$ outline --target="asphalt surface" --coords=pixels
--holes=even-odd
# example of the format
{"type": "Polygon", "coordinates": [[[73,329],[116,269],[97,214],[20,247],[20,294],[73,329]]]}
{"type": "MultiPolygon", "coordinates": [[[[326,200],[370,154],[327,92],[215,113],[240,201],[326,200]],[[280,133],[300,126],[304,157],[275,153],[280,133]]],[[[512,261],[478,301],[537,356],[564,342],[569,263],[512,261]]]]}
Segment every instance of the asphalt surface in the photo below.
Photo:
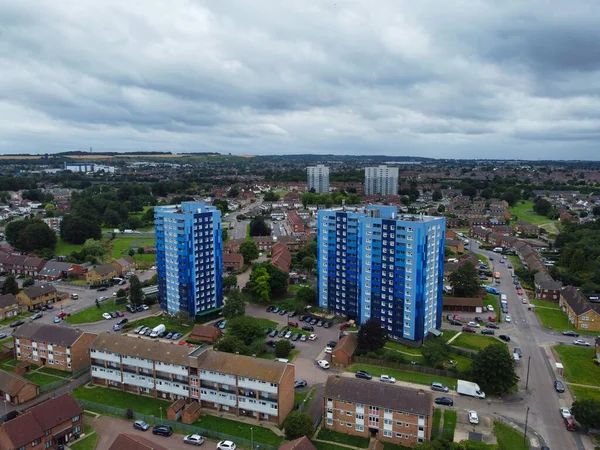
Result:
{"type": "Polygon", "coordinates": [[[232,224],[233,228],[229,230],[229,235],[231,239],[244,239],[246,235],[246,231],[247,225],[251,222],[248,220],[237,221],[238,215],[247,213],[250,210],[260,206],[264,200],[262,198],[258,198],[256,201],[239,210],[223,216],[222,220],[225,222],[229,222],[232,224]]]}

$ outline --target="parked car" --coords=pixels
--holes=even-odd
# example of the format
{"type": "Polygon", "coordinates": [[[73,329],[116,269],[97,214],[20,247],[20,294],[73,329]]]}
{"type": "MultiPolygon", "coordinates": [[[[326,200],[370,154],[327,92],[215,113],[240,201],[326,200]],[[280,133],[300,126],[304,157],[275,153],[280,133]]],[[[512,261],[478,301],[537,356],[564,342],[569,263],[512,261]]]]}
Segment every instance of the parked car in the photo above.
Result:
{"type": "Polygon", "coordinates": [[[273,329],[269,334],[269,337],[273,337],[277,336],[278,332],[277,329],[273,329]]]}
{"type": "Polygon", "coordinates": [[[329,341],[327,344],[328,346],[333,348],[334,347],[337,345],[337,341],[329,341]]]}
{"type": "Polygon", "coordinates": [[[268,306],[266,310],[266,312],[272,312],[274,310],[274,306],[268,306]]]}
{"type": "Polygon", "coordinates": [[[287,314],[288,310],[287,309],[283,309],[279,311],[279,315],[283,315],[282,316],[286,314],[287,314]]]}
{"type": "Polygon", "coordinates": [[[30,321],[33,321],[38,319],[42,317],[42,312],[39,312],[35,314],[30,317],[30,321]]]}
{"type": "Polygon", "coordinates": [[[285,339],[290,339],[292,336],[292,331],[287,331],[285,334],[285,339]]]}
{"type": "Polygon", "coordinates": [[[0,333],[0,339],[4,339],[8,336],[7,335],[6,333],[0,333]]]}
{"type": "Polygon", "coordinates": [[[266,340],[266,345],[274,348],[276,345],[277,341],[273,340],[268,340],[267,342],[266,340]]]}
{"type": "Polygon", "coordinates": [[[274,307],[271,311],[274,313],[279,313],[280,309],[279,307],[274,307]]]}
{"type": "MultiPolygon", "coordinates": [[[[54,323],[57,324],[55,323],[60,323],[61,321],[61,319],[59,317],[55,316],[53,320],[54,323]]],[[[10,325],[13,326],[13,324],[10,325]]]]}
{"type": "Polygon", "coordinates": [[[324,326],[323,325],[323,321],[321,320],[320,320],[317,322],[317,326],[320,327],[324,326]]]}
{"type": "Polygon", "coordinates": [[[107,287],[101,287],[97,289],[97,292],[100,292],[107,291],[107,287]]]}
{"type": "Polygon", "coordinates": [[[504,341],[506,342],[510,342],[510,337],[507,335],[499,335],[499,338],[504,341]]]}
{"type": "Polygon", "coordinates": [[[577,430],[577,426],[573,418],[568,417],[570,418],[563,418],[566,428],[569,431],[575,431],[577,430]]]}
{"type": "Polygon", "coordinates": [[[388,375],[382,374],[380,377],[380,381],[386,383],[395,384],[396,380],[395,378],[388,375]]]}
{"type": "Polygon", "coordinates": [[[303,342],[307,341],[307,336],[303,334],[302,336],[301,334],[300,341],[303,342]]]}
{"type": "Polygon", "coordinates": [[[120,311],[116,311],[117,316],[120,317],[124,317],[124,316],[123,312],[120,311]]]}
{"type": "Polygon", "coordinates": [[[310,324],[314,326],[315,325],[318,323],[318,319],[314,318],[312,320],[311,318],[310,324]]]}
{"type": "Polygon", "coordinates": [[[434,402],[440,405],[453,406],[453,399],[449,397],[437,397],[439,398],[435,398],[434,402]]]}
{"type": "Polygon", "coordinates": [[[136,310],[135,306],[131,305],[132,304],[127,304],[126,306],[126,310],[131,313],[135,313],[136,311],[136,310]]]}
{"type": "Polygon", "coordinates": [[[304,323],[311,323],[311,322],[313,319],[309,316],[307,316],[304,321],[306,322],[304,323]]]}
{"type": "Polygon", "coordinates": [[[224,320],[224,322],[223,320],[219,326],[219,329],[223,329],[225,328],[227,324],[227,320],[224,320]]]}
{"type": "Polygon", "coordinates": [[[165,339],[171,339],[174,333],[169,331],[165,336],[165,339]]]}
{"type": "Polygon", "coordinates": [[[143,431],[147,431],[149,428],[149,424],[142,420],[136,420],[133,424],[133,428],[136,429],[143,431]]]}
{"type": "Polygon", "coordinates": [[[472,410],[468,412],[469,423],[474,424],[478,424],[479,422],[478,414],[476,411],[472,410]]]}
{"type": "Polygon", "coordinates": [[[449,388],[443,384],[438,382],[433,382],[431,385],[431,389],[435,391],[446,392],[450,391],[449,390],[449,388]]]}
{"type": "Polygon", "coordinates": [[[176,333],[172,335],[171,340],[176,340],[180,339],[183,335],[182,333],[176,333]]]}
{"type": "Polygon", "coordinates": [[[278,337],[280,338],[284,338],[287,332],[287,330],[288,329],[284,328],[280,330],[278,337]]]}
{"type": "Polygon", "coordinates": [[[522,352],[520,348],[514,348],[513,353],[515,353],[519,355],[519,357],[522,357],[522,352]]]}
{"type": "Polygon", "coordinates": [[[112,311],[113,312],[109,312],[109,313],[112,319],[113,318],[117,318],[118,316],[116,312],[112,311]]]}
{"type": "Polygon", "coordinates": [[[320,368],[325,369],[329,369],[330,365],[328,361],[324,360],[318,360],[317,363],[320,368]]]}
{"type": "Polygon", "coordinates": [[[576,345],[581,346],[590,347],[590,343],[585,341],[581,339],[577,339],[573,341],[573,344],[576,345]]]}
{"type": "Polygon", "coordinates": [[[295,327],[293,328],[298,328],[298,323],[293,321],[289,321],[288,324],[288,326],[295,327]]]}
{"type": "Polygon", "coordinates": [[[109,320],[113,317],[109,314],[111,313],[106,312],[102,314],[102,316],[105,320],[109,320]]]}
{"type": "Polygon", "coordinates": [[[564,385],[561,381],[557,380],[555,380],[554,383],[554,387],[557,393],[564,393],[565,390],[564,385]]]}
{"type": "Polygon", "coordinates": [[[313,341],[317,339],[317,335],[315,334],[311,334],[308,339],[311,341],[313,341]]]}
{"type": "Polygon", "coordinates": [[[565,336],[575,337],[579,337],[580,336],[579,333],[578,333],[574,331],[570,330],[568,331],[564,331],[562,334],[565,336]]]}
{"type": "Polygon", "coordinates": [[[327,354],[331,354],[332,352],[332,348],[328,346],[325,349],[325,353],[327,354]]]}
{"type": "Polygon", "coordinates": [[[329,321],[325,321],[323,327],[326,328],[330,328],[333,324],[333,323],[329,321]]]}
{"type": "Polygon", "coordinates": [[[458,320],[452,319],[451,318],[450,323],[451,325],[462,326],[462,322],[458,320]]]}
{"type": "Polygon", "coordinates": [[[493,312],[494,311],[494,307],[491,305],[487,305],[487,309],[489,312],[493,312]]]}
{"type": "Polygon", "coordinates": [[[370,380],[372,379],[372,375],[368,372],[360,370],[357,370],[355,374],[356,379],[357,378],[360,378],[368,380],[370,380]]]}
{"type": "Polygon", "coordinates": [[[120,319],[117,323],[118,325],[122,325],[128,322],[128,319],[127,318],[124,318],[120,319]]]}
{"type": "Polygon", "coordinates": [[[300,337],[301,335],[298,333],[294,333],[291,338],[292,341],[297,341],[300,337]]]}
{"type": "Polygon", "coordinates": [[[488,322],[486,325],[487,328],[495,329],[499,329],[500,327],[496,324],[492,322],[488,322]]]}
{"type": "Polygon", "coordinates": [[[523,293],[522,289],[518,288],[517,293],[519,295],[523,295],[523,293]]]}
{"type": "Polygon", "coordinates": [[[510,315],[506,315],[504,319],[506,321],[504,322],[511,323],[512,321],[512,319],[510,315]]]}
{"type": "Polygon", "coordinates": [[[572,417],[572,415],[569,409],[565,407],[558,408],[560,413],[563,418],[568,418],[572,417]]]}
{"type": "Polygon", "coordinates": [[[471,322],[468,322],[467,326],[477,328],[481,327],[480,326],[480,324],[478,322],[474,321],[469,321],[471,322]]]}
{"type": "Polygon", "coordinates": [[[171,427],[170,426],[162,425],[157,425],[152,429],[152,433],[155,435],[159,435],[167,437],[171,436],[173,432],[171,427]]]}
{"type": "Polygon", "coordinates": [[[197,434],[189,434],[191,435],[186,435],[183,439],[184,443],[199,446],[203,444],[205,440],[206,439],[202,436],[197,434]]]}
{"type": "Polygon", "coordinates": [[[297,315],[298,314],[294,311],[291,311],[290,313],[289,311],[288,318],[291,318],[297,315]]]}
{"type": "Polygon", "coordinates": [[[136,308],[136,312],[143,312],[144,310],[143,306],[139,305],[141,306],[137,306],[136,308]]]}
{"type": "Polygon", "coordinates": [[[302,330],[310,332],[313,332],[314,331],[314,327],[310,325],[307,325],[302,327],[302,330]]]}
{"type": "Polygon", "coordinates": [[[488,329],[482,329],[481,332],[481,334],[488,335],[493,335],[495,334],[494,330],[488,329]]]}
{"type": "Polygon", "coordinates": [[[236,444],[231,441],[227,440],[223,440],[225,441],[220,441],[217,445],[217,450],[236,450],[236,444]]]}
{"type": "Polygon", "coordinates": [[[496,318],[493,316],[489,316],[488,319],[489,322],[494,322],[494,323],[496,322],[496,318]]]}
{"type": "Polygon", "coordinates": [[[121,330],[121,326],[117,324],[114,324],[113,327],[113,331],[117,332],[121,330]]]}
{"type": "Polygon", "coordinates": [[[294,384],[294,387],[297,388],[301,388],[307,386],[307,381],[302,379],[300,380],[296,380],[294,384]]]}
{"type": "Polygon", "coordinates": [[[472,328],[464,326],[463,328],[462,326],[462,332],[472,333],[476,333],[476,330],[472,328]]]}

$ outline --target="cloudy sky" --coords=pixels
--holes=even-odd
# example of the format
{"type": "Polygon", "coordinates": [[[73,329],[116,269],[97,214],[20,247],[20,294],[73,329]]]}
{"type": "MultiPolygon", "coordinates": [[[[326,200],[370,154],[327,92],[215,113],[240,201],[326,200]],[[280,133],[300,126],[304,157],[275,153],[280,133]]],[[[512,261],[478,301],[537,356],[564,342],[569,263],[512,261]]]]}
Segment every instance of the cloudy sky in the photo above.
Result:
{"type": "Polygon", "coordinates": [[[136,2],[129,0],[9,0],[0,2],[0,153],[53,152],[68,150],[141,150],[212,151],[250,154],[320,153],[405,155],[467,158],[600,159],[600,9],[597,0],[487,0],[330,0],[147,0],[136,2]]]}

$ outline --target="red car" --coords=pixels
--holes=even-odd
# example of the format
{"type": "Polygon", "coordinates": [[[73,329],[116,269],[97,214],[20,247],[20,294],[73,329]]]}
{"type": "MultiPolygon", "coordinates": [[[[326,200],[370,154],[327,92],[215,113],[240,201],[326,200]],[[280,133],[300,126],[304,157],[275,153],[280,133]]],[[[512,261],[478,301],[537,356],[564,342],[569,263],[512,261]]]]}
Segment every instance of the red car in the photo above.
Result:
{"type": "Polygon", "coordinates": [[[462,330],[463,332],[472,333],[476,333],[476,330],[472,328],[468,327],[463,327],[462,330]]]}
{"type": "Polygon", "coordinates": [[[67,316],[67,313],[63,312],[61,312],[57,314],[57,317],[62,319],[62,318],[67,316]]]}
{"type": "Polygon", "coordinates": [[[518,289],[517,292],[518,295],[522,295],[523,293],[524,292],[520,289],[518,289]]]}
{"type": "Polygon", "coordinates": [[[489,322],[496,322],[495,317],[489,316],[488,319],[489,322]]]}
{"type": "Polygon", "coordinates": [[[119,311],[116,312],[116,313],[118,317],[124,317],[124,316],[123,312],[119,311]]]}

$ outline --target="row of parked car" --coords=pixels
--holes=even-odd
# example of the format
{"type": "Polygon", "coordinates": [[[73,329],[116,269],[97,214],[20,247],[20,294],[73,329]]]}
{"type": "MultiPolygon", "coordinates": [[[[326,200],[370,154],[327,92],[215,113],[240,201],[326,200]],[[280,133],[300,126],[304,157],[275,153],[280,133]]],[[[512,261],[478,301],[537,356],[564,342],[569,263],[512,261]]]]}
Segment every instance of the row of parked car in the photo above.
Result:
{"type": "MultiPolygon", "coordinates": [[[[206,440],[204,436],[197,434],[190,434],[183,437],[183,442],[192,445],[201,446],[206,440]]],[[[166,437],[170,437],[173,433],[172,427],[167,425],[157,425],[152,428],[152,432],[154,435],[158,435],[166,437]]],[[[227,440],[218,442],[216,449],[221,450],[236,450],[237,446],[234,442],[227,440]]],[[[142,420],[136,420],[133,424],[134,429],[142,431],[146,431],[151,427],[148,423],[142,420]]]]}
{"type": "Polygon", "coordinates": [[[141,325],[134,329],[134,333],[142,336],[146,336],[156,338],[162,338],[172,340],[177,340],[184,336],[182,334],[174,331],[170,331],[166,330],[164,325],[161,324],[153,328],[141,325]]]}
{"type": "MultiPolygon", "coordinates": [[[[333,322],[325,320],[308,315],[299,315],[298,320],[299,322],[303,322],[309,324],[313,326],[315,325],[320,327],[329,328],[333,325],[333,322]]],[[[267,307],[266,311],[281,315],[286,315],[287,313],[288,318],[292,318],[298,315],[298,313],[294,311],[287,312],[289,310],[270,305],[272,306],[267,307]]],[[[291,323],[295,323],[294,327],[298,327],[298,323],[294,322],[291,323]]]]}

